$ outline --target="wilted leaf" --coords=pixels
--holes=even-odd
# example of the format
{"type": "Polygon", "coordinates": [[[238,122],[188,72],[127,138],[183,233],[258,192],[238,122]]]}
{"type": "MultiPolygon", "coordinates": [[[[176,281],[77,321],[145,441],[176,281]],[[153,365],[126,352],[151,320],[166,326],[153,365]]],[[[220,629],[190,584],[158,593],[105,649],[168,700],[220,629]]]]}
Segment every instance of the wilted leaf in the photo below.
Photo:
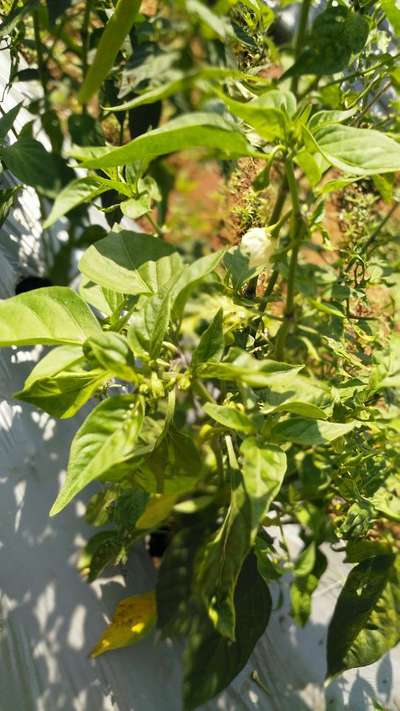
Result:
{"type": "Polygon", "coordinates": [[[154,625],[156,620],[156,603],[154,590],[140,595],[131,596],[122,600],[118,605],[111,622],[89,655],[94,658],[108,651],[129,646],[136,643],[146,635],[154,625]]]}

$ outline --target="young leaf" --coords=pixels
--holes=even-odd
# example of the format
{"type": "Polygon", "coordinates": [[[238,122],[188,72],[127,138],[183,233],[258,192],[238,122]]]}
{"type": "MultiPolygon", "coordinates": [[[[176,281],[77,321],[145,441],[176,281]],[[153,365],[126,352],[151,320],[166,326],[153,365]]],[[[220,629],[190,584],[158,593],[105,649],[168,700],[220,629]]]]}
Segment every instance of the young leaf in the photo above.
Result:
{"type": "Polygon", "coordinates": [[[134,644],[147,635],[154,625],[156,620],[156,603],[154,590],[152,591],[125,598],[119,602],[111,622],[89,655],[94,658],[108,651],[129,646],[134,644]]]}
{"type": "Polygon", "coordinates": [[[223,323],[223,310],[219,309],[206,330],[202,333],[199,344],[193,352],[192,359],[192,367],[194,371],[199,364],[205,362],[219,362],[223,355],[225,343],[224,344],[223,323]]]}
{"type": "Polygon", "coordinates": [[[251,503],[241,475],[238,471],[231,471],[231,492],[230,505],[222,525],[199,553],[196,575],[196,586],[207,610],[209,616],[216,630],[225,637],[235,641],[236,621],[234,599],[236,584],[244,561],[249,552],[251,543],[252,519],[251,503]]]}
{"type": "Polygon", "coordinates": [[[236,625],[236,641],[233,642],[219,635],[208,620],[204,618],[198,618],[191,632],[183,658],[184,672],[183,690],[185,711],[193,711],[223,690],[237,675],[244,667],[258,640],[267,626],[271,612],[272,602],[269,591],[258,572],[255,556],[251,554],[246,558],[239,576],[234,598],[236,625]]]}
{"type": "Polygon", "coordinates": [[[272,436],[278,441],[287,441],[304,445],[318,445],[333,441],[338,438],[345,435],[356,427],[358,423],[354,421],[347,423],[340,423],[328,422],[324,420],[311,420],[299,417],[294,417],[274,425],[272,432],[272,436]]]}
{"type": "MultiPolygon", "coordinates": [[[[311,612],[312,595],[316,589],[321,578],[327,567],[327,560],[325,555],[321,551],[317,550],[314,555],[312,568],[305,572],[304,557],[302,560],[303,568],[299,568],[301,575],[297,572],[297,565],[296,568],[296,574],[292,582],[290,590],[291,602],[291,614],[296,623],[301,626],[304,626],[308,620],[311,612]]],[[[310,546],[306,550],[308,558],[312,559],[310,546]]],[[[311,559],[306,562],[311,564],[311,559]]]]}
{"type": "Polygon", "coordinates": [[[158,238],[145,234],[126,231],[116,232],[90,246],[81,259],[79,267],[83,274],[95,283],[120,293],[131,294],[157,294],[174,276],[175,280],[182,270],[183,266],[181,258],[174,248],[158,238]]]}
{"type": "Polygon", "coordinates": [[[89,360],[91,359],[100,367],[119,378],[131,382],[136,380],[135,367],[134,358],[127,341],[123,335],[112,332],[102,332],[97,335],[90,338],[84,343],[83,348],[85,354],[89,360]]]}
{"type": "Polygon", "coordinates": [[[242,471],[244,486],[249,497],[252,514],[252,528],[251,537],[254,542],[261,521],[266,516],[273,501],[279,492],[286,472],[287,465],[286,454],[280,449],[271,445],[260,446],[255,437],[244,439],[239,450],[242,457],[242,471]]]}
{"type": "Polygon", "coordinates": [[[178,277],[175,285],[173,289],[173,317],[177,319],[181,318],[186,303],[191,293],[201,282],[204,279],[216,269],[223,255],[222,250],[198,259],[191,264],[186,266],[178,277]]]}
{"type": "Polygon", "coordinates": [[[46,287],[34,291],[26,292],[0,302],[0,346],[44,344],[42,345],[63,344],[70,344],[75,345],[82,344],[89,336],[97,334],[101,331],[100,325],[88,307],[72,289],[65,287],[46,287]]]}
{"type": "Polygon", "coordinates": [[[121,192],[129,197],[130,191],[127,185],[121,182],[109,180],[96,176],[89,176],[84,178],[78,178],[70,183],[57,195],[52,207],[51,211],[44,223],[44,227],[47,228],[51,226],[59,219],[76,207],[86,202],[90,203],[97,197],[109,190],[115,190],[121,192]]]}
{"type": "Polygon", "coordinates": [[[51,517],[58,513],[85,487],[91,482],[107,474],[113,467],[126,461],[132,453],[142,426],[144,415],[144,408],[142,400],[133,395],[120,395],[111,397],[99,404],[91,413],[77,432],[72,442],[66,480],[50,512],[51,517]]]}
{"type": "Polygon", "coordinates": [[[228,406],[221,406],[211,403],[206,403],[203,407],[204,411],[217,422],[225,427],[247,434],[254,434],[256,430],[256,426],[246,414],[228,406]]]}
{"type": "Polygon", "coordinates": [[[330,124],[316,129],[312,135],[316,149],[334,166],[346,173],[359,176],[363,175],[367,176],[383,173],[395,172],[400,170],[400,144],[385,134],[372,129],[356,128],[344,125],[330,124]]]}
{"type": "Polygon", "coordinates": [[[132,28],[138,13],[141,4],[140,0],[118,0],[117,5],[104,30],[97,48],[94,60],[90,67],[86,77],[78,95],[78,100],[82,103],[86,103],[98,90],[110,71],[126,36],[128,35],[132,28]]]}
{"type": "Polygon", "coordinates": [[[84,161],[83,167],[90,168],[107,168],[131,163],[133,161],[145,160],[150,161],[162,155],[193,148],[213,148],[226,157],[237,157],[251,155],[254,151],[243,135],[217,114],[200,112],[186,115],[173,119],[160,128],[149,131],[123,146],[106,151],[102,150],[99,158],[90,158],[84,161]]]}
{"type": "Polygon", "coordinates": [[[131,348],[136,356],[154,359],[158,357],[160,353],[163,340],[169,324],[171,312],[171,301],[170,290],[167,285],[164,289],[150,297],[143,297],[144,303],[140,303],[138,310],[134,312],[128,330],[128,340],[131,348]]]}
{"type": "Polygon", "coordinates": [[[369,665],[377,660],[399,642],[400,636],[400,557],[380,555],[363,561],[352,570],[338,599],[328,632],[327,652],[328,656],[328,678],[348,669],[369,665]]]}

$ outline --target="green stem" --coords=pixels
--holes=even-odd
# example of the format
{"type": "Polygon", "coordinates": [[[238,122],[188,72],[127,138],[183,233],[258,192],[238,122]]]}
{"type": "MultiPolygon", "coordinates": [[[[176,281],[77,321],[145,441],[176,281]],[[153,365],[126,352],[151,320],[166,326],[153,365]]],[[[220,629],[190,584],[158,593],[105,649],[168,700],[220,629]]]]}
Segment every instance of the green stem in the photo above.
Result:
{"type": "Polygon", "coordinates": [[[194,392],[207,402],[209,402],[215,404],[215,400],[211,394],[204,385],[201,381],[197,380],[193,383],[193,388],[194,392]]]}
{"type": "Polygon", "coordinates": [[[274,208],[269,221],[269,225],[273,225],[277,223],[280,217],[287,196],[288,190],[288,183],[285,175],[280,186],[275,203],[274,208]]]}
{"type": "MultiPolygon", "coordinates": [[[[387,58],[379,62],[364,70],[355,72],[341,77],[324,84],[323,88],[329,87],[336,84],[340,84],[353,79],[359,78],[377,70],[386,64],[387,64],[387,58]]],[[[395,54],[392,58],[393,61],[400,57],[400,53],[395,54]]]]}
{"type": "MultiPolygon", "coordinates": [[[[312,0],[303,0],[301,8],[298,29],[296,38],[295,51],[295,62],[300,54],[303,48],[307,28],[309,12],[311,5],[312,0]]],[[[291,86],[291,90],[293,93],[297,93],[299,77],[296,76],[292,78],[291,86]]]]}
{"type": "Polygon", "coordinates": [[[281,327],[278,332],[275,347],[275,356],[277,360],[282,360],[287,338],[291,324],[294,318],[295,282],[299,250],[304,231],[304,226],[296,180],[292,160],[287,158],[285,162],[287,178],[292,201],[293,209],[291,231],[291,236],[292,250],[289,265],[289,270],[287,282],[287,289],[286,302],[284,314],[284,320],[281,327]]]}

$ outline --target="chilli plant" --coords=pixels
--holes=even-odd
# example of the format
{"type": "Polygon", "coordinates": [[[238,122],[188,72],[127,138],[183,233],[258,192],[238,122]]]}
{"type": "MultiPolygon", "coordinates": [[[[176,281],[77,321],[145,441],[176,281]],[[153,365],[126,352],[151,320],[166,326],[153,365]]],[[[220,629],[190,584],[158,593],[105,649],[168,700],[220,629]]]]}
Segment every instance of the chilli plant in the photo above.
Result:
{"type": "MultiPolygon", "coordinates": [[[[100,530],[88,541],[79,564],[91,582],[108,566],[126,564],[131,548],[158,535],[165,543],[158,556],[156,589],[122,600],[92,656],[136,642],[155,625],[163,637],[183,639],[183,696],[185,709],[194,709],[225,688],[246,663],[271,614],[271,593],[289,580],[292,618],[301,626],[308,621],[314,592],[335,555],[353,565],[337,600],[327,637],[327,678],[376,661],[400,640],[399,470],[400,394],[400,256],[397,215],[400,140],[398,116],[400,10],[395,0],[340,0],[323,5],[307,0],[292,9],[298,21],[292,38],[283,21],[286,1],[267,4],[259,0],[181,0],[141,3],[136,0],[17,0],[2,3],[1,42],[10,55],[10,82],[37,82],[41,88],[24,107],[33,118],[17,131],[19,105],[0,118],[1,161],[21,182],[34,188],[42,209],[47,276],[55,285],[17,295],[0,303],[0,346],[50,345],[16,397],[58,418],[72,417],[89,402],[72,442],[66,479],[50,513],[55,516],[94,481],[98,485],[87,504],[86,520],[100,530]],[[218,196],[209,191],[208,217],[214,226],[201,242],[196,238],[196,197],[183,217],[183,231],[171,218],[186,164],[202,175],[211,166],[218,179],[218,196]],[[287,532],[295,524],[303,545],[298,553],[288,544],[287,532]],[[68,287],[79,256],[79,290],[68,287]],[[64,241],[53,242],[62,228],[64,241]]],[[[19,187],[2,192],[3,215],[18,197],[19,187]]]]}

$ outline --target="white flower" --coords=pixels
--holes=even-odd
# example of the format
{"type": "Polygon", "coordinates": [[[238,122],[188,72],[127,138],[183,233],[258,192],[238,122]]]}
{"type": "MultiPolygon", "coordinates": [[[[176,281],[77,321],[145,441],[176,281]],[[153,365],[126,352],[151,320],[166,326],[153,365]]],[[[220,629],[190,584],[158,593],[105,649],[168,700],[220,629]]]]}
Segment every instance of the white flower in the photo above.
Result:
{"type": "Polygon", "coordinates": [[[275,246],[273,241],[267,228],[251,228],[242,236],[240,247],[240,251],[249,258],[249,264],[250,268],[255,268],[262,267],[267,271],[270,267],[270,260],[275,250],[275,246]]]}

